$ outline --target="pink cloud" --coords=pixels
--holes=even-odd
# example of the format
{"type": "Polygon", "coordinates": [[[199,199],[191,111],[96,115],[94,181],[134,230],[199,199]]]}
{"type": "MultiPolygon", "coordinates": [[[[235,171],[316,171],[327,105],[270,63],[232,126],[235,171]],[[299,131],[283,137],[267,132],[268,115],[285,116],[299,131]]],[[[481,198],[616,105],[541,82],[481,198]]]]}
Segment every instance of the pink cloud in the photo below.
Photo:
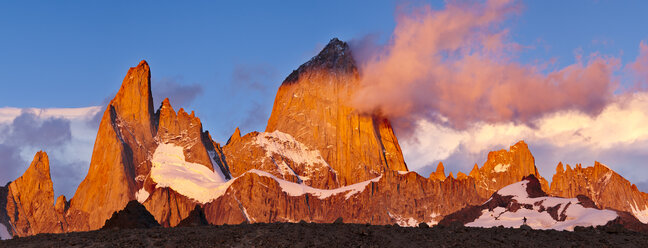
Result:
{"type": "Polygon", "coordinates": [[[389,44],[372,56],[361,62],[361,87],[351,103],[362,111],[382,114],[405,123],[422,118],[434,120],[440,116],[446,117],[449,124],[456,128],[465,128],[474,122],[528,122],[550,112],[572,109],[592,114],[597,113],[608,103],[618,85],[614,72],[620,68],[620,61],[616,58],[592,54],[585,60],[577,57],[577,62],[564,68],[546,73],[539,72],[545,65],[527,65],[514,61],[515,53],[523,47],[509,39],[509,30],[502,27],[504,21],[521,11],[522,7],[518,2],[510,0],[491,0],[484,2],[450,1],[443,10],[434,10],[427,6],[409,11],[402,11],[397,14],[397,24],[389,44]]]}

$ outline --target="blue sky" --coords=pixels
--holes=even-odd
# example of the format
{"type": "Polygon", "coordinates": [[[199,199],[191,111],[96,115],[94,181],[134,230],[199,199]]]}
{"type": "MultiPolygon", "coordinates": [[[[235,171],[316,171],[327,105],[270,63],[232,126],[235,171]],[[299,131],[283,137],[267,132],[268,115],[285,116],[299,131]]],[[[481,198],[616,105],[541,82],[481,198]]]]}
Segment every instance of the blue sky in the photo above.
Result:
{"type": "MultiPolygon", "coordinates": [[[[402,2],[388,1],[257,1],[200,1],[190,4],[178,4],[168,1],[110,1],[26,2],[1,3],[0,12],[0,80],[4,88],[0,93],[0,106],[25,107],[82,107],[100,104],[116,92],[127,69],[144,58],[151,64],[153,81],[171,80],[183,85],[200,84],[204,91],[186,108],[194,109],[217,139],[224,141],[235,127],[246,122],[248,113],[254,110],[268,116],[276,88],[289,73],[312,56],[332,37],[349,40],[373,33],[388,37],[395,26],[394,17],[395,7],[402,2]],[[266,88],[261,90],[240,85],[232,76],[237,66],[252,75],[259,71],[265,72],[251,79],[266,88]]],[[[648,33],[641,30],[648,4],[642,1],[526,1],[523,12],[509,21],[513,40],[532,48],[520,54],[520,61],[546,61],[555,57],[558,66],[573,62],[575,52],[580,49],[585,53],[597,51],[630,60],[636,58],[638,41],[648,39],[648,33]]],[[[243,129],[263,129],[266,121],[256,121],[243,129]]],[[[430,1],[432,5],[438,7],[444,4],[440,1],[430,1]]]]}
{"type": "MultiPolygon", "coordinates": [[[[397,6],[430,4],[434,8],[444,7],[444,1],[222,1],[195,1],[190,4],[167,1],[18,1],[0,2],[0,107],[32,108],[75,108],[102,105],[116,93],[127,70],[144,58],[151,66],[154,94],[180,88],[188,89],[188,96],[169,95],[173,106],[195,111],[215,139],[223,144],[238,125],[244,133],[264,130],[278,86],[288,74],[313,56],[334,36],[347,41],[377,33],[383,41],[388,40],[396,25],[394,16],[397,6]]],[[[645,15],[648,11],[648,1],[550,1],[523,1],[523,11],[502,23],[510,30],[511,39],[526,48],[516,58],[523,64],[539,64],[551,62],[549,69],[561,68],[575,62],[575,54],[586,55],[593,52],[618,57],[623,65],[636,59],[640,42],[648,40],[645,15]]],[[[463,143],[443,159],[449,165],[447,171],[469,170],[474,161],[484,162],[486,150],[504,148],[523,137],[514,137],[484,146],[480,151],[464,156],[468,143],[463,143]]],[[[549,177],[557,159],[551,145],[530,143],[531,148],[547,156],[547,160],[538,159],[548,170],[540,172],[549,177]]],[[[614,168],[623,174],[632,176],[632,166],[648,158],[648,154],[632,152],[622,160],[625,167],[614,168]]],[[[615,161],[612,149],[585,152],[615,161]]],[[[578,153],[578,158],[586,158],[583,165],[591,165],[594,159],[578,153]]],[[[648,190],[648,178],[638,176],[634,181],[646,183],[648,190]]],[[[419,167],[422,175],[427,176],[431,167],[419,167]]],[[[33,157],[32,149],[23,153],[33,157]]],[[[425,163],[439,162],[432,158],[425,163]]]]}

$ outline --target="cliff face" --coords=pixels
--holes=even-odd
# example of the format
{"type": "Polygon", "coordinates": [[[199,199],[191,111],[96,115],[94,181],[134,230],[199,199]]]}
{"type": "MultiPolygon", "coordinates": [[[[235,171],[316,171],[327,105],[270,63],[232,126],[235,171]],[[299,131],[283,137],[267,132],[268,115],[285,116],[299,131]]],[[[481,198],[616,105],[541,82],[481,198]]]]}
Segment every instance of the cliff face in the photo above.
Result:
{"type": "Polygon", "coordinates": [[[599,207],[619,210],[632,213],[635,217],[644,223],[648,223],[648,194],[639,191],[636,186],[618,174],[599,162],[595,162],[594,166],[583,168],[579,163],[572,169],[570,165],[566,165],[566,170],[561,162],[557,167],[556,172],[553,177],[549,194],[564,197],[574,197],[577,195],[585,195],[592,199],[599,207]]]}
{"type": "MultiPolygon", "coordinates": [[[[22,176],[7,185],[4,194],[0,193],[3,198],[0,202],[5,210],[0,213],[5,216],[5,220],[10,222],[1,223],[6,226],[12,235],[21,236],[33,235],[40,233],[59,233],[67,230],[67,222],[62,212],[56,210],[62,207],[55,208],[54,193],[52,181],[51,182],[49,159],[45,152],[40,151],[35,155],[31,164],[22,176]]],[[[56,205],[62,204],[65,206],[65,198],[59,199],[56,205]]],[[[3,217],[0,217],[0,222],[2,222],[3,217]]]]}
{"type": "Polygon", "coordinates": [[[280,180],[265,172],[254,170],[244,174],[235,180],[223,196],[205,205],[205,213],[209,222],[213,224],[236,224],[244,221],[253,222],[297,222],[301,221],[331,223],[341,216],[346,223],[368,223],[377,225],[398,224],[405,226],[415,226],[422,222],[434,224],[445,215],[471,204],[477,204],[484,201],[474,190],[474,182],[454,180],[436,181],[427,179],[413,172],[405,173],[390,171],[374,179],[331,190],[325,190],[306,187],[280,180]]]}
{"type": "Polygon", "coordinates": [[[407,171],[397,140],[388,120],[376,116],[362,115],[349,106],[348,101],[359,85],[359,75],[349,47],[346,43],[333,39],[319,54],[290,74],[279,88],[267,127],[266,132],[279,131],[288,134],[311,149],[318,150],[324,159],[338,174],[338,180],[341,185],[347,185],[370,179],[378,176],[387,170],[407,171]]]}
{"type": "Polygon", "coordinates": [[[240,133],[237,129],[230,139],[229,143],[223,148],[224,157],[226,157],[233,177],[239,177],[244,173],[252,169],[256,169],[268,172],[277,177],[295,183],[300,183],[317,188],[335,188],[339,186],[338,179],[338,174],[323,158],[319,151],[310,148],[295,139],[291,135],[276,131],[270,133],[266,132],[252,132],[240,138],[240,133]]]}

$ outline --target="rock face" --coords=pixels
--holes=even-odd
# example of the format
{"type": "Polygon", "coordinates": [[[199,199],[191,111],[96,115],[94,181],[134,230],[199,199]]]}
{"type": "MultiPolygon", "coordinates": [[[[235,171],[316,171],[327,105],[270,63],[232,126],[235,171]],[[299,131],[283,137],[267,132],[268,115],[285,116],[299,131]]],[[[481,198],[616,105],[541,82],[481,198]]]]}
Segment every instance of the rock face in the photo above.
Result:
{"type": "Polygon", "coordinates": [[[256,170],[238,177],[223,196],[205,205],[205,213],[209,222],[213,224],[236,224],[245,221],[252,222],[298,222],[302,220],[309,222],[330,223],[342,216],[345,223],[367,223],[379,225],[396,223],[405,226],[415,226],[422,222],[434,224],[443,216],[470,204],[477,204],[486,200],[479,197],[474,189],[474,181],[444,180],[445,181],[430,180],[412,172],[407,173],[388,171],[378,178],[332,190],[326,190],[303,187],[274,177],[269,173],[256,170]]]}
{"type": "MultiPolygon", "coordinates": [[[[67,227],[67,222],[63,213],[55,210],[54,192],[50,174],[49,158],[45,152],[40,151],[35,155],[31,164],[22,176],[12,182],[0,193],[2,206],[5,211],[0,212],[4,217],[0,217],[0,222],[4,219],[9,222],[2,223],[13,236],[23,236],[32,235],[40,233],[59,233],[65,231],[67,227]]],[[[63,196],[63,204],[65,207],[65,201],[63,196]]],[[[57,206],[62,202],[56,202],[57,206]]]]}
{"type": "Polygon", "coordinates": [[[228,143],[223,149],[224,155],[227,159],[233,177],[237,177],[252,169],[257,169],[268,172],[277,177],[291,182],[302,183],[317,188],[335,188],[339,186],[338,179],[338,174],[322,157],[319,151],[311,149],[294,138],[291,135],[276,131],[270,133],[266,132],[252,132],[240,138],[238,128],[228,143]]]}
{"type": "Polygon", "coordinates": [[[359,84],[359,74],[347,43],[333,39],[319,54],[290,74],[279,88],[271,115],[265,132],[280,131],[290,135],[311,149],[318,150],[324,159],[338,174],[338,182],[343,186],[375,178],[387,170],[407,171],[400,148],[389,121],[379,116],[361,115],[347,104],[351,95],[355,92],[359,84]]]}
{"type": "Polygon", "coordinates": [[[579,163],[572,169],[570,165],[566,165],[566,169],[563,168],[563,164],[559,163],[551,183],[550,194],[563,197],[574,197],[577,195],[585,195],[592,199],[599,207],[613,209],[630,212],[637,218],[644,223],[648,223],[648,194],[639,191],[636,186],[618,174],[599,162],[595,162],[594,166],[583,168],[579,163]]]}
{"type": "Polygon", "coordinates": [[[136,201],[130,201],[123,210],[113,213],[110,219],[106,220],[104,225],[101,229],[125,229],[144,228],[148,228],[160,226],[160,225],[155,219],[147,210],[143,205],[136,201]]]}

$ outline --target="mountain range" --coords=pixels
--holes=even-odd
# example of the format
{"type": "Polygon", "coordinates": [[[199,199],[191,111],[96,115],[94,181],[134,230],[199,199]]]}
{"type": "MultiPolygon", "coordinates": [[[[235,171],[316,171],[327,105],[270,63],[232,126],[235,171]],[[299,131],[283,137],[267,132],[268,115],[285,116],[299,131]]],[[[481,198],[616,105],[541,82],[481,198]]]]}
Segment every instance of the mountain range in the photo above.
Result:
{"type": "Polygon", "coordinates": [[[224,145],[214,141],[195,113],[173,108],[167,98],[156,108],[153,104],[149,66],[146,60],[129,69],[118,92],[105,108],[96,137],[88,173],[71,199],[54,195],[48,154],[39,151],[23,175],[0,189],[0,232],[2,238],[101,229],[113,214],[125,208],[130,201],[139,201],[161,226],[176,226],[199,206],[209,224],[238,224],[244,222],[332,222],[341,217],[346,222],[378,225],[393,224],[415,226],[423,222],[430,224],[459,222],[475,226],[521,226],[525,217],[533,228],[571,230],[576,226],[604,225],[610,223],[621,224],[633,230],[645,231],[648,220],[648,195],[600,162],[588,167],[558,164],[550,184],[538,172],[533,155],[524,140],[512,145],[510,149],[490,152],[486,161],[481,167],[476,164],[469,174],[446,175],[442,163],[427,178],[408,170],[390,120],[384,116],[359,112],[349,102],[360,85],[360,74],[348,44],[334,38],[314,57],[289,75],[278,89],[273,108],[265,131],[242,134],[238,127],[224,145]],[[507,218],[503,225],[495,216],[507,218]]]}

